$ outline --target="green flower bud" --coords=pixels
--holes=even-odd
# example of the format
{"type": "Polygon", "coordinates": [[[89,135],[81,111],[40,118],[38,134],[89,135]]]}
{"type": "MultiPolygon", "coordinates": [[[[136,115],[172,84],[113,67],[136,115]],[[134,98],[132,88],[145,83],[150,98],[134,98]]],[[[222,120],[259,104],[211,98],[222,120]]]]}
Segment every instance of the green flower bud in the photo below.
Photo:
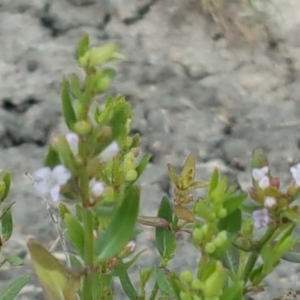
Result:
{"type": "Polygon", "coordinates": [[[213,222],[214,221],[216,221],[217,217],[215,213],[213,212],[209,213],[209,217],[208,215],[209,220],[213,222]]]}
{"type": "Polygon", "coordinates": [[[206,253],[211,254],[213,254],[216,250],[216,245],[212,242],[210,242],[205,245],[205,249],[206,253]]]}
{"type": "Polygon", "coordinates": [[[131,170],[127,172],[125,176],[125,180],[131,182],[131,181],[135,181],[137,179],[138,175],[137,171],[135,170],[131,170]]]}
{"type": "Polygon", "coordinates": [[[189,294],[183,291],[181,291],[180,294],[180,299],[183,300],[191,300],[191,298],[189,294]]]}
{"type": "Polygon", "coordinates": [[[186,271],[181,272],[180,276],[182,280],[189,284],[193,281],[193,276],[191,272],[187,270],[184,270],[186,271]]]}
{"type": "Polygon", "coordinates": [[[217,214],[219,218],[225,218],[227,215],[227,210],[225,208],[221,208],[218,212],[217,214]]]}
{"type": "Polygon", "coordinates": [[[125,145],[126,148],[130,148],[133,142],[133,138],[131,136],[127,136],[126,138],[125,145]]]}
{"type": "Polygon", "coordinates": [[[205,299],[209,297],[219,297],[222,292],[222,290],[224,282],[224,270],[222,264],[219,262],[217,262],[216,268],[214,272],[208,277],[204,284],[204,288],[203,290],[205,297],[205,299]]]}
{"type": "Polygon", "coordinates": [[[82,56],[80,57],[78,62],[79,62],[80,67],[85,68],[89,68],[99,66],[105,63],[114,59],[120,59],[125,58],[115,51],[117,50],[117,44],[108,44],[101,47],[96,47],[89,50],[82,56]]]}
{"type": "Polygon", "coordinates": [[[221,231],[216,237],[214,241],[215,246],[218,248],[222,246],[227,240],[227,236],[226,231],[221,231]]]}
{"type": "Polygon", "coordinates": [[[114,199],[114,189],[112,187],[108,186],[105,189],[103,196],[103,199],[108,202],[112,202],[114,199]]]}
{"type": "Polygon", "coordinates": [[[193,280],[191,284],[191,287],[195,290],[201,290],[203,286],[203,285],[199,279],[197,278],[193,280]]]}
{"type": "Polygon", "coordinates": [[[104,77],[99,78],[96,83],[96,86],[97,92],[102,93],[104,92],[110,87],[111,83],[111,79],[107,76],[102,76],[104,77]]]}
{"type": "Polygon", "coordinates": [[[204,235],[204,231],[200,228],[195,228],[193,231],[192,235],[195,242],[197,243],[201,243],[203,241],[204,235]]]}
{"type": "Polygon", "coordinates": [[[85,135],[91,132],[92,128],[93,130],[93,124],[92,126],[91,122],[83,121],[79,121],[74,124],[74,132],[78,133],[80,135],[85,135]]]}
{"type": "Polygon", "coordinates": [[[130,152],[126,154],[124,158],[123,165],[124,171],[127,172],[132,171],[130,170],[135,170],[136,167],[135,162],[135,157],[133,153],[131,152],[130,152]]]}

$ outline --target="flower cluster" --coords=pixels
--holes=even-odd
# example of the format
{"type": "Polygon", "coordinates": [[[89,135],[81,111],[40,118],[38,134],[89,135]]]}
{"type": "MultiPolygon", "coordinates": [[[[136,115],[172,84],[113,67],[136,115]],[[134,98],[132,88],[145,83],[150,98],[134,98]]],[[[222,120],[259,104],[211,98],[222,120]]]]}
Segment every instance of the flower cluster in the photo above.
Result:
{"type": "MultiPolygon", "coordinates": [[[[277,201],[275,197],[267,194],[264,197],[263,203],[264,207],[263,209],[253,211],[254,225],[257,228],[263,228],[268,226],[271,220],[269,213],[269,211],[277,205],[277,201]]],[[[252,171],[252,177],[257,184],[260,189],[264,190],[268,189],[271,185],[270,183],[272,180],[269,175],[269,166],[265,166],[261,168],[254,168],[252,171]]],[[[296,187],[300,187],[300,163],[290,168],[293,179],[293,183],[296,187]]]]}
{"type": "MultiPolygon", "coordinates": [[[[51,169],[48,167],[44,167],[37,169],[34,173],[34,186],[36,191],[39,195],[44,197],[49,198],[54,202],[58,202],[60,198],[60,193],[63,186],[71,179],[72,175],[70,171],[63,165],[58,165],[51,169]]],[[[100,153],[99,157],[101,161],[106,162],[114,158],[118,154],[119,150],[118,144],[114,141],[106,148],[100,153]]],[[[79,155],[79,147],[80,137],[76,133],[70,132],[64,135],[68,145],[74,156],[79,155]]],[[[105,186],[103,182],[99,181],[94,178],[92,178],[89,183],[91,194],[95,197],[100,197],[105,190],[105,186]]]]}

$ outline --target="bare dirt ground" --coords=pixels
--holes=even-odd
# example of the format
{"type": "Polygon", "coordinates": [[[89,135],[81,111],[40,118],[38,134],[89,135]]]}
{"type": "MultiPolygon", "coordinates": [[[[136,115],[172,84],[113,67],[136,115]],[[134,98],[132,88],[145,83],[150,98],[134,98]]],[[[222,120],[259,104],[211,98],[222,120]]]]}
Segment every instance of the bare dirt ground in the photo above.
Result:
{"type": "MultiPolygon", "coordinates": [[[[6,251],[19,253],[25,260],[25,266],[11,271],[6,267],[0,271],[0,287],[6,285],[18,274],[31,271],[25,244],[29,235],[48,245],[55,239],[56,234],[43,203],[34,193],[30,182],[24,174],[27,170],[31,172],[41,165],[49,135],[62,128],[59,101],[60,82],[62,75],[75,70],[74,50],[83,33],[89,33],[93,44],[103,44],[113,40],[119,43],[121,52],[127,56],[130,61],[115,64],[119,74],[111,93],[123,93],[134,107],[135,119],[133,123],[133,131],[141,133],[143,150],[153,153],[153,159],[142,180],[142,213],[155,214],[162,195],[171,192],[166,170],[166,162],[179,166],[190,152],[195,152],[198,160],[198,178],[206,179],[215,166],[246,189],[250,183],[250,156],[254,147],[263,147],[267,152],[274,171],[286,182],[289,178],[289,167],[300,161],[300,118],[300,0],[292,0],[257,3],[269,14],[265,26],[253,26],[254,38],[251,45],[235,31],[231,32],[230,42],[224,35],[224,31],[201,12],[199,2],[195,0],[28,0],[0,0],[0,167],[13,173],[13,182],[11,199],[15,201],[15,234],[6,251]]],[[[299,269],[297,265],[284,262],[267,281],[268,289],[259,299],[266,299],[300,287],[299,269]]],[[[171,266],[180,270],[182,266],[193,266],[196,256],[194,249],[182,240],[180,244],[177,260],[171,266]]],[[[153,232],[147,229],[140,239],[140,247],[150,247],[140,263],[141,267],[149,266],[156,261],[157,256],[153,249],[153,232]]],[[[34,280],[24,289],[18,299],[44,299],[34,280]]],[[[240,19],[247,18],[246,14],[236,12],[240,19]]]]}

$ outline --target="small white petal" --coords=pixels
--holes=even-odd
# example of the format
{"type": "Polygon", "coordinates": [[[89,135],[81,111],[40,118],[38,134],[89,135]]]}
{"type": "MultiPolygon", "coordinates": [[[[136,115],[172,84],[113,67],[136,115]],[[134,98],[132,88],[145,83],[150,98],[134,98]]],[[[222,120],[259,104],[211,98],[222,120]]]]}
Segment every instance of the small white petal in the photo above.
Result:
{"type": "Polygon", "coordinates": [[[265,166],[265,167],[258,169],[259,168],[254,168],[252,171],[252,175],[253,179],[259,181],[264,177],[266,176],[269,170],[268,166],[265,166]]]}
{"type": "Polygon", "coordinates": [[[51,198],[54,202],[58,202],[60,194],[60,186],[58,185],[54,185],[56,186],[53,186],[50,192],[50,196],[51,198]]]}
{"type": "Polygon", "coordinates": [[[91,182],[90,186],[92,194],[96,197],[98,197],[102,195],[105,190],[105,186],[104,183],[103,183],[99,181],[95,181],[95,180],[91,182]]]}
{"type": "Polygon", "coordinates": [[[67,183],[67,181],[71,178],[71,174],[67,168],[66,169],[63,165],[59,165],[55,167],[52,172],[53,174],[53,178],[56,180],[57,184],[61,186],[67,183]]]}
{"type": "Polygon", "coordinates": [[[259,180],[259,186],[261,189],[265,189],[269,187],[270,185],[270,181],[269,177],[265,176],[263,178],[259,180]]]}
{"type": "Polygon", "coordinates": [[[78,151],[79,137],[76,133],[70,132],[65,135],[65,136],[71,150],[75,156],[78,155],[78,151]]]}
{"type": "Polygon", "coordinates": [[[126,247],[130,252],[134,252],[136,247],[136,243],[134,241],[130,241],[126,246],[126,247]]]}
{"type": "Polygon", "coordinates": [[[35,171],[34,174],[35,179],[39,180],[40,179],[45,179],[50,177],[51,175],[51,169],[48,167],[42,167],[44,168],[40,168],[35,171]]]}
{"type": "Polygon", "coordinates": [[[265,196],[264,205],[264,206],[270,208],[275,206],[276,204],[277,203],[275,198],[273,197],[267,196],[266,198],[265,196]]]}
{"type": "Polygon", "coordinates": [[[115,141],[113,142],[101,152],[100,156],[101,160],[105,162],[110,160],[114,158],[118,153],[119,151],[119,147],[118,145],[115,141]]]}
{"type": "Polygon", "coordinates": [[[290,168],[290,173],[291,171],[294,180],[297,186],[300,186],[300,164],[298,164],[290,168]]]}

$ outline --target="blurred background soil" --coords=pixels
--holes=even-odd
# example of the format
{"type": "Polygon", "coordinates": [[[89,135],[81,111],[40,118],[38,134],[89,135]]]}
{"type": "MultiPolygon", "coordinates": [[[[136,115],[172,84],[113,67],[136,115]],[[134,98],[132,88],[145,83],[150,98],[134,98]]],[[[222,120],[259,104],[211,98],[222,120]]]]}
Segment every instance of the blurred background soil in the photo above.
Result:
{"type": "MultiPolygon", "coordinates": [[[[161,196],[171,192],[166,166],[167,161],[179,167],[190,152],[196,153],[198,178],[205,180],[216,166],[233,181],[237,181],[246,190],[250,184],[250,156],[254,147],[262,147],[268,153],[273,172],[282,178],[283,185],[289,180],[289,167],[300,161],[299,151],[300,147],[300,0],[255,1],[258,12],[236,1],[213,0],[207,14],[198,0],[0,0],[0,168],[12,172],[13,184],[10,199],[14,201],[15,233],[4,251],[17,253],[25,259],[25,266],[11,270],[7,265],[0,270],[0,288],[6,285],[21,272],[32,274],[25,243],[30,235],[49,246],[56,239],[56,233],[43,203],[35,194],[30,181],[24,174],[41,166],[49,138],[52,133],[62,130],[59,93],[61,76],[77,70],[74,57],[75,47],[84,33],[88,33],[96,46],[113,41],[119,43],[120,51],[128,57],[128,61],[115,64],[118,74],[110,94],[123,93],[133,106],[135,117],[131,131],[141,133],[143,151],[153,153],[153,158],[141,181],[142,193],[142,203],[141,214],[155,215],[161,196]]],[[[284,262],[266,281],[267,291],[256,299],[269,299],[300,287],[299,266],[284,262]]],[[[172,269],[181,270],[183,266],[193,268],[197,254],[184,236],[179,242],[178,256],[171,264],[172,269]]],[[[154,232],[146,228],[139,240],[139,248],[148,247],[140,262],[141,267],[150,266],[159,259],[154,249],[154,232]]],[[[34,278],[17,299],[44,299],[34,278]]],[[[125,299],[118,291],[115,299],[125,299]]]]}

